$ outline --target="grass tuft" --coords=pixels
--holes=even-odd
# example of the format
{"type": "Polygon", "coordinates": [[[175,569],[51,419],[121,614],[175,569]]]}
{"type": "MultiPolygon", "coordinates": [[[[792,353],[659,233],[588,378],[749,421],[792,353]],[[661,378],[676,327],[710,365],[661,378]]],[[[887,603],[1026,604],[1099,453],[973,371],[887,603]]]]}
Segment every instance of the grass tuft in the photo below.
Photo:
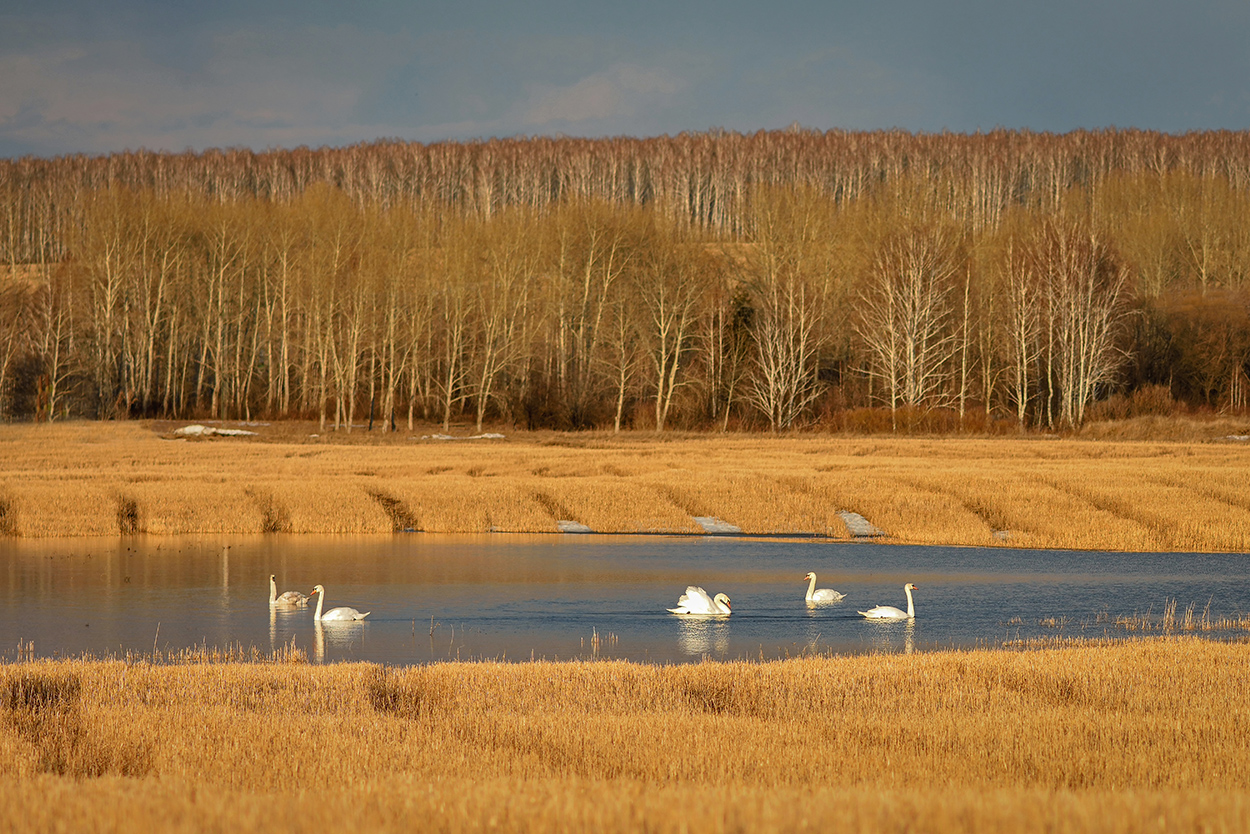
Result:
{"type": "Polygon", "coordinates": [[[290,512],[271,492],[255,489],[250,489],[246,492],[253,498],[261,514],[261,531],[265,533],[288,533],[292,531],[290,512]]]}
{"type": "Polygon", "coordinates": [[[134,498],[123,495],[118,497],[117,504],[117,522],[118,532],[122,535],[135,535],[141,532],[140,517],[138,502],[134,498]]]}
{"type": "Polygon", "coordinates": [[[4,495],[0,495],[0,536],[19,536],[20,533],[18,524],[16,503],[10,498],[4,495]]]}
{"type": "Polygon", "coordinates": [[[367,494],[375,500],[391,520],[392,532],[411,532],[420,531],[419,523],[416,517],[404,502],[394,496],[380,490],[372,489],[366,489],[367,494]]]}

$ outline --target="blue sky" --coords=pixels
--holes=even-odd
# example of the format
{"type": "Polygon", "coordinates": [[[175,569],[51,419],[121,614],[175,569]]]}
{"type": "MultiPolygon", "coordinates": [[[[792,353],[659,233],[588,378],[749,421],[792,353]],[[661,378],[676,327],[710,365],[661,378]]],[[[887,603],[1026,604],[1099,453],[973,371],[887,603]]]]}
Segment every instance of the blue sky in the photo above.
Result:
{"type": "Polygon", "coordinates": [[[1001,127],[1053,131],[1116,126],[1173,131],[1250,128],[1250,3],[1242,1],[1079,0],[865,0],[858,2],[627,0],[616,2],[342,2],[267,0],[186,3],[179,0],[0,0],[0,156],[246,147],[335,146],[387,138],[423,141],[531,135],[646,136],[719,128],[747,132],[788,127],[970,132],[1001,127]]]}

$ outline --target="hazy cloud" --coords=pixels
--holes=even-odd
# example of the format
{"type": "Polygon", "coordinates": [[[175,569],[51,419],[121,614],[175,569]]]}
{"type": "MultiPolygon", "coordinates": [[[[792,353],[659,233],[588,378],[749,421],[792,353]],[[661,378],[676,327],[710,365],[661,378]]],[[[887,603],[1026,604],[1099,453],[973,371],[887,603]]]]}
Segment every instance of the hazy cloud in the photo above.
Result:
{"type": "Polygon", "coordinates": [[[777,0],[768,5],[727,0],[710,16],[705,2],[642,0],[629,4],[545,0],[523,7],[494,0],[463,0],[457,4],[333,3],[326,0],[231,0],[195,6],[151,0],[118,0],[102,6],[81,0],[13,0],[0,21],[0,155],[247,146],[337,145],[390,137],[435,140],[545,133],[656,135],[718,126],[747,132],[799,122],[807,127],[968,131],[1003,126],[1059,131],[1116,125],[1173,131],[1250,126],[1250,6],[1239,0],[1065,0],[1021,5],[985,0],[881,0],[877,2],[777,0]]]}
{"type": "Polygon", "coordinates": [[[591,75],[572,84],[559,87],[541,86],[531,91],[529,100],[523,107],[523,119],[526,124],[540,126],[558,122],[581,123],[594,120],[603,121],[631,117],[643,111],[668,107],[673,103],[675,95],[682,90],[683,84],[663,71],[627,65],[619,65],[591,75]]]}

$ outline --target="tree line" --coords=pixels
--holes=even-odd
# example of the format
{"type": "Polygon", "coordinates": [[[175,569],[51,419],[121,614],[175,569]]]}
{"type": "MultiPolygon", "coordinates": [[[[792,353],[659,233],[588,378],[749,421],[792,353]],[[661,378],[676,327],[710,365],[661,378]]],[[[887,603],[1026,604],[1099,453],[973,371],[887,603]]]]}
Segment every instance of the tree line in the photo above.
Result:
{"type": "Polygon", "coordinates": [[[1053,135],[1004,132],[973,136],[786,132],[749,135],[716,132],[647,140],[521,140],[433,145],[382,143],[339,150],[118,155],[0,162],[7,272],[0,280],[0,414],[12,418],[164,416],[228,419],[310,417],[342,429],[504,421],[525,427],[752,428],[1075,428],[1091,417],[1197,408],[1244,411],[1250,384],[1250,226],[1250,144],[1240,132],[1172,136],[1129,131],[1053,135]]]}

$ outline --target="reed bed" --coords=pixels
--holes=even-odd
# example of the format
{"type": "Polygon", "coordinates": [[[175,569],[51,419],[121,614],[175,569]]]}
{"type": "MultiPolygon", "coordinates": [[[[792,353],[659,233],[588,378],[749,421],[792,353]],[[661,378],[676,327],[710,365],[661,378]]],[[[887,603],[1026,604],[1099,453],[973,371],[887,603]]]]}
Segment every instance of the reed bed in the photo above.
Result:
{"type": "Polygon", "coordinates": [[[614,662],[446,664],[395,671],[365,664],[313,668],[290,652],[265,663],[211,663],[211,652],[171,665],[136,661],[34,661],[0,665],[0,828],[7,830],[320,830],[349,823],[358,830],[796,831],[805,830],[892,831],[1049,831],[1244,830],[1250,826],[1250,759],[1243,754],[1250,723],[1250,646],[1179,638],[1013,652],[955,652],[664,667],[614,662]]]}
{"type": "Polygon", "coordinates": [[[887,542],[1159,551],[1250,551],[1250,495],[1244,485],[1250,445],[1233,441],[1121,442],[1104,440],[851,438],[826,436],[521,434],[497,441],[443,442],[377,431],[320,435],[307,423],[257,427],[261,437],[173,440],[171,423],[81,423],[0,427],[0,535],[35,537],[121,534],[378,533],[408,530],[438,532],[555,532],[559,521],[576,521],[602,533],[700,533],[695,516],[715,516],[750,533],[849,537],[838,511],[856,511],[886,533],[887,542]]]}

